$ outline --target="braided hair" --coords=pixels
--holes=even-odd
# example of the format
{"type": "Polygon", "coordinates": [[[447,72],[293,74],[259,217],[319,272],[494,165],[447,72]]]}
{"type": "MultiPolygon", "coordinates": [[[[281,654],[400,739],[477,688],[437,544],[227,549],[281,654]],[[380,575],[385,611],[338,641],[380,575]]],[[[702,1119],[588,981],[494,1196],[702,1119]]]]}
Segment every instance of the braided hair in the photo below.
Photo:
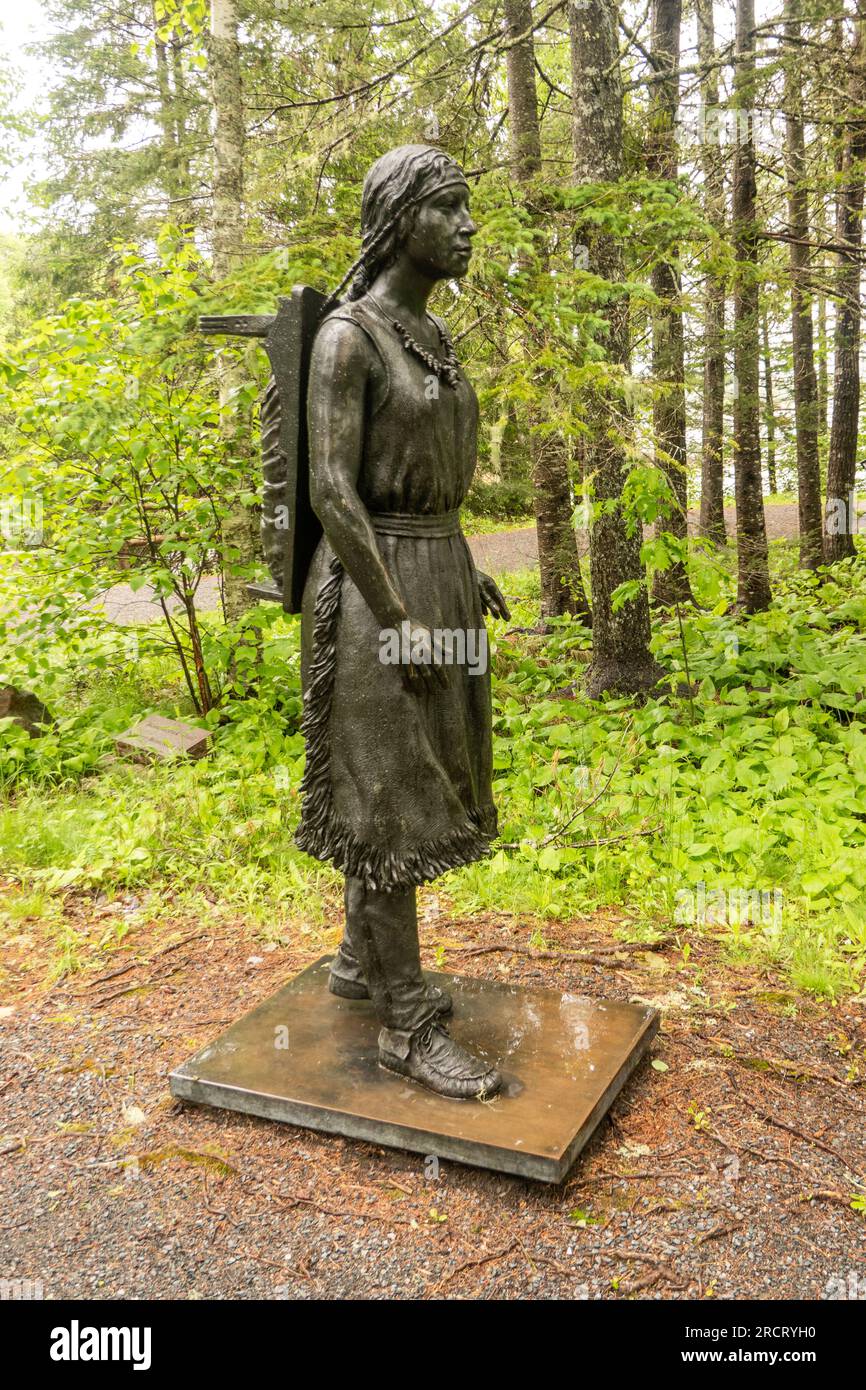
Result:
{"type": "Polygon", "coordinates": [[[458,165],[442,151],[427,145],[405,145],[389,151],[373,164],[366,177],[363,188],[361,216],[362,246],[360,255],[331,296],[326,307],[336,300],[351,278],[352,285],[346,299],[354,301],[365,295],[380,273],[396,259],[408,229],[403,214],[415,209],[422,200],[449,184],[465,184],[466,180],[458,165]]]}

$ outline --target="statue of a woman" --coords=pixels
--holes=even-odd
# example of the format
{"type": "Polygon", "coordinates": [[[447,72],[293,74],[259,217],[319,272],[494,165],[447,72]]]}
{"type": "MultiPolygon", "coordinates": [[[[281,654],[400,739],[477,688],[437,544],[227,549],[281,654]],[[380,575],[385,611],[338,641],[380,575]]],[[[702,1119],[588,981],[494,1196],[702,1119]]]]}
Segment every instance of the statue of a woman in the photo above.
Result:
{"type": "Polygon", "coordinates": [[[305,586],[302,623],[303,726],[307,757],[298,845],[316,858],[331,861],[345,873],[345,937],[331,968],[330,989],[338,996],[370,999],[381,1023],[379,1063],[451,1098],[487,1097],[499,1089],[502,1078],[489,1061],[475,1057],[450,1036],[444,1019],[453,1005],[446,992],[426,982],[420,967],[416,904],[416,886],[485,856],[498,829],[492,791],[490,676],[486,663],[445,664],[439,634],[486,640],[483,612],[509,617],[503,596],[491,578],[476,572],[457,514],[475,470],[478,407],[444,324],[425,307],[437,282],[466,274],[474,232],[466,180],[456,164],[436,148],[413,145],[391,150],[373,165],[363,186],[361,267],[345,304],[324,319],[313,348],[308,401],[311,499],[324,531],[305,586]],[[393,632],[402,636],[403,666],[383,661],[384,638],[393,632]]]}

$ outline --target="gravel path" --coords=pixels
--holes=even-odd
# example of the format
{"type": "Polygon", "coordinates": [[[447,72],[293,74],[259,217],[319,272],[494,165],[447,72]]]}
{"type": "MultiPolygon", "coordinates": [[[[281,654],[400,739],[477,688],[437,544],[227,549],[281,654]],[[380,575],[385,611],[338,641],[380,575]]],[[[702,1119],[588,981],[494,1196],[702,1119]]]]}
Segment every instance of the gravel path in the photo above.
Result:
{"type": "Polygon", "coordinates": [[[679,947],[611,949],[617,918],[609,912],[582,923],[544,925],[548,954],[531,951],[532,922],[501,916],[458,920],[426,916],[422,935],[428,965],[436,942],[444,945],[447,969],[589,994],[653,1002],[664,1014],[653,1056],[630,1081],[564,1187],[551,1187],[443,1162],[433,1175],[418,1156],[171,1101],[168,1070],[335,942],[339,926],[283,944],[264,943],[236,920],[153,922],[144,904],[69,899],[70,924],[91,941],[82,972],[46,990],[40,983],[49,947],[32,924],[2,946],[3,1135],[0,1139],[1,1277],[42,1281],[46,1298],[605,1298],[824,1298],[853,1288],[866,1295],[866,1220],[849,1205],[864,1181],[864,1008],[856,1000],[831,1008],[795,994],[773,977],[724,963],[717,942],[695,935],[688,962],[679,947]],[[129,932],[109,955],[100,946],[118,918],[129,932]],[[556,950],[587,950],[591,959],[556,958],[556,950]]]}
{"type": "MultiPolygon", "coordinates": [[[[469,544],[478,568],[491,573],[512,572],[536,566],[538,562],[536,530],[534,526],[469,537],[469,544]]],[[[109,618],[120,625],[132,625],[151,621],[161,615],[161,609],[154,602],[149,587],[133,591],[128,584],[118,584],[108,591],[104,601],[109,618]]],[[[766,504],[768,535],[770,539],[791,539],[796,537],[798,516],[796,504],[766,504]]],[[[218,606],[218,583],[215,576],[206,576],[198,591],[198,607],[204,612],[218,606]]],[[[735,528],[735,511],[732,506],[724,510],[729,535],[733,535],[735,528]]],[[[691,512],[689,516],[689,530],[694,535],[697,523],[697,513],[691,512]]],[[[586,553],[586,538],[582,535],[577,543],[581,554],[586,553]]]]}

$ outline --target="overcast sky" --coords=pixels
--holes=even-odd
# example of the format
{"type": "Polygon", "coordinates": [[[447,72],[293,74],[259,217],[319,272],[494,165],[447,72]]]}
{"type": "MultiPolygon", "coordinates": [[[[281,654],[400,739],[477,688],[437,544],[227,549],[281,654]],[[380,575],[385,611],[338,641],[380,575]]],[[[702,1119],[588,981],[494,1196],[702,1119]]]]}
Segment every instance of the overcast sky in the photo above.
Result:
{"type": "MultiPolygon", "coordinates": [[[[51,28],[40,0],[4,0],[0,22],[0,60],[4,67],[11,67],[20,79],[21,93],[16,104],[23,109],[40,110],[52,75],[45,73],[38,59],[23,52],[26,43],[49,35],[51,28]]],[[[0,233],[27,229],[28,204],[24,192],[24,182],[44,174],[45,168],[38,135],[28,142],[20,163],[9,170],[0,168],[0,233]]],[[[717,0],[714,7],[717,41],[729,37],[733,29],[733,0],[717,0]]],[[[683,23],[684,64],[694,64],[695,23],[693,16],[683,23]]],[[[635,24],[644,14],[647,0],[625,0],[623,10],[629,21],[635,24]]],[[[781,0],[757,0],[756,11],[759,20],[781,10],[781,0]]]]}
{"type": "MultiPolygon", "coordinates": [[[[0,52],[4,68],[11,68],[21,81],[22,88],[16,107],[38,108],[46,84],[38,59],[23,53],[24,45],[51,32],[40,0],[6,0],[0,22],[0,52]]],[[[23,197],[23,182],[41,171],[38,143],[28,142],[27,158],[10,169],[0,169],[0,231],[20,230],[26,213],[26,202],[23,197]]]]}

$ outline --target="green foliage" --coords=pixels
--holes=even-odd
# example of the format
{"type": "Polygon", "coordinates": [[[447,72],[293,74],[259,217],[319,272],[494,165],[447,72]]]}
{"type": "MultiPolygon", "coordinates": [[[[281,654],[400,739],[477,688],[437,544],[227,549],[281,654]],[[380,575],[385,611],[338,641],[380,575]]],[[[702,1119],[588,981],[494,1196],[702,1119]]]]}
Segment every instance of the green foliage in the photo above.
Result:
{"type": "MultiPolygon", "coordinates": [[[[555,16],[537,32],[543,171],[524,202],[505,173],[508,133],[501,8],[485,0],[457,23],[433,3],[279,4],[244,0],[240,59],[245,96],[244,213],[247,256],[226,285],[208,286],[206,201],[213,187],[204,0],[130,0],[121,8],[83,0],[45,0],[53,29],[43,46],[49,115],[39,123],[49,172],[31,192],[46,214],[40,234],[4,246],[0,291],[0,503],[39,500],[45,536],[0,557],[0,678],[34,688],[59,717],[38,739],[0,720],[0,852],[9,873],[42,894],[170,884],[190,894],[214,891],[266,921],[283,903],[319,906],[338,881],[292,848],[302,758],[297,624],[259,608],[231,627],[200,612],[200,582],[219,565],[222,518],[256,502],[245,447],[265,369],[260,350],[200,339],[194,325],[201,311],[269,312],[296,281],[333,290],[357,254],[361,179],[381,151],[404,141],[434,140],[471,170],[477,254],[463,284],[441,286],[431,307],[447,317],[481,401],[481,474],[468,500],[471,514],[521,520],[530,509],[528,429],[557,438],[584,462],[580,502],[586,516],[621,505],[631,530],[665,521],[673,497],[652,450],[651,415],[659,384],[646,374],[655,264],[670,259],[680,270],[692,329],[707,274],[729,281],[736,268],[729,243],[703,217],[703,179],[653,180],[645,176],[648,85],[639,40],[626,45],[626,178],[571,188],[570,109],[560,97],[570,81],[568,38],[555,16]],[[213,754],[201,764],[135,768],[112,759],[113,736],[147,710],[201,720],[213,734],[213,754]],[[629,470],[622,498],[596,499],[584,401],[599,387],[609,394],[629,470]],[[100,596],[120,579],[165,601],[164,622],[122,632],[106,621],[100,596]],[[247,387],[228,404],[240,420],[238,459],[220,440],[214,352],[243,356],[247,387]],[[625,276],[611,284],[575,251],[603,232],[623,246],[625,276]],[[635,368],[607,362],[608,311],[618,301],[628,310],[635,368]],[[516,446],[509,461],[493,442],[498,427],[516,446]]],[[[653,644],[667,688],[644,704],[587,702],[580,690],[591,634],[565,619],[545,639],[531,635],[538,608],[537,577],[506,578],[516,631],[498,628],[495,652],[495,760],[504,839],[491,861],[450,877],[446,891],[467,910],[491,907],[555,918],[618,902],[630,913],[629,932],[719,930],[733,954],[766,953],[809,988],[829,993],[856,980],[866,948],[863,869],[866,594],[862,559],[816,576],[798,575],[780,552],[778,597],[769,612],[744,622],[732,615],[728,559],[662,531],[643,544],[644,576],[619,587],[613,607],[633,601],[657,572],[688,558],[690,584],[701,608],[658,618],[653,644]],[[780,920],[732,912],[729,894],[779,888],[785,896],[780,920]],[[721,920],[683,919],[683,901],[700,890],[726,896],[721,920]]],[[[787,249],[769,238],[758,274],[775,325],[788,310],[787,249]]],[[[809,164],[818,207],[837,184],[831,136],[809,164]]],[[[780,477],[792,476],[794,435],[777,392],[780,477]]],[[[802,78],[824,128],[839,126],[814,70],[802,78]]],[[[761,197],[772,212],[784,187],[770,161],[761,171],[761,197]]],[[[699,332],[687,344],[688,386],[700,387],[703,359],[699,332]]],[[[27,123],[0,117],[0,161],[27,123]]],[[[840,52],[825,90],[841,91],[847,54],[840,52]]],[[[820,18],[815,16],[810,62],[818,63],[820,18]]]]}
{"type": "MultiPolygon", "coordinates": [[[[242,452],[234,457],[223,441],[212,374],[213,348],[194,332],[197,315],[204,306],[201,264],[193,245],[164,230],[155,261],[125,251],[112,298],[69,300],[61,312],[34,323],[27,337],[0,356],[0,415],[4,416],[2,499],[8,508],[23,505],[42,520],[34,545],[2,554],[0,640],[16,646],[16,661],[32,677],[40,668],[40,651],[52,647],[58,631],[86,644],[94,629],[106,628],[99,611],[101,594],[123,580],[136,592],[145,586],[164,607],[165,633],[180,664],[194,709],[205,713],[221,695],[229,665],[225,652],[205,651],[195,598],[203,576],[221,560],[222,571],[253,575],[221,552],[221,521],[233,506],[256,504],[242,452]]],[[[229,404],[243,422],[250,418],[256,388],[255,377],[229,404]]]]}
{"type": "Polygon", "coordinates": [[[474,483],[466,497],[464,505],[464,525],[467,512],[474,517],[497,519],[505,521],[532,518],[533,495],[531,485],[528,481],[497,483],[479,480],[474,483]]]}
{"type": "MultiPolygon", "coordinates": [[[[674,692],[635,706],[625,699],[591,703],[579,691],[591,635],[572,619],[557,620],[552,636],[511,635],[497,622],[494,640],[494,768],[502,838],[491,859],[448,876],[440,886],[460,911],[504,910],[557,920],[619,903],[630,937],[666,930],[718,935],[735,959],[762,957],[783,966],[797,985],[828,995],[858,984],[866,955],[866,569],[862,558],[814,576],[799,573],[777,580],[779,596],[770,611],[742,621],[728,611],[729,594],[713,611],[690,612],[659,625],[653,647],[674,692]],[[694,689],[692,702],[679,693],[684,676],[683,639],[694,689]]],[[[258,669],[255,693],[246,700],[230,694],[206,721],[213,731],[214,752],[202,762],[139,768],[105,759],[112,732],[145,707],[173,714],[190,712],[168,655],[154,652],[132,665],[121,662],[123,633],[75,652],[77,661],[106,662],[76,673],[58,650],[53,693],[75,707],[57,731],[33,741],[5,722],[0,739],[7,784],[18,789],[0,819],[0,854],[5,871],[34,890],[142,888],[166,883],[182,895],[212,891],[267,924],[306,901],[337,900],[339,877],[293,849],[302,761],[298,621],[261,607],[247,617],[258,641],[242,646],[258,669]]],[[[514,610],[513,627],[528,626],[537,602],[538,576],[500,577],[514,610]]],[[[215,618],[206,624],[206,643],[223,644],[227,632],[215,618]]]]}
{"type": "MultiPolygon", "coordinates": [[[[800,576],[786,583],[774,608],[743,623],[720,611],[685,618],[684,633],[696,700],[666,697],[632,709],[624,699],[596,705],[573,695],[577,657],[588,657],[588,634],[576,624],[562,619],[552,640],[533,639],[519,647],[500,639],[496,651],[496,776],[504,842],[489,865],[473,866],[462,873],[454,891],[464,911],[500,907],[564,918],[614,901],[630,907],[641,918],[676,922],[678,902],[701,886],[726,896],[726,909],[714,926],[785,963],[800,982],[828,992],[857,977],[866,953],[866,917],[861,906],[866,880],[866,610],[866,574],[860,560],[813,579],[800,576]],[[730,910],[731,896],[776,891],[783,906],[778,914],[759,899],[761,921],[741,923],[730,910]]],[[[679,627],[673,620],[661,626],[652,646],[676,690],[685,675],[679,627]]]]}

